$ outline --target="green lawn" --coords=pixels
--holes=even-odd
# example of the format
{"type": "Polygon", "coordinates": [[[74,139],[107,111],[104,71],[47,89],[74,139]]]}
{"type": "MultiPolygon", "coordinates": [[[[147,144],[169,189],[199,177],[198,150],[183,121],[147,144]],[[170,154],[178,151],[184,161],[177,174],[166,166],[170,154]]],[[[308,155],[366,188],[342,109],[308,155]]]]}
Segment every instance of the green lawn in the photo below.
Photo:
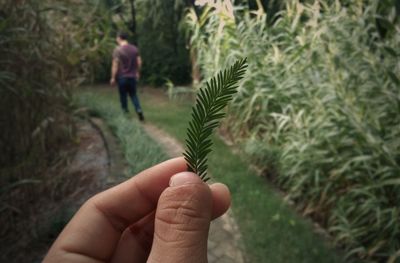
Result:
{"type": "MultiPolygon", "coordinates": [[[[209,169],[214,179],[228,185],[232,193],[233,202],[232,209],[236,220],[240,228],[248,262],[255,263],[282,263],[345,262],[338,252],[330,247],[321,237],[314,233],[311,223],[298,216],[265,181],[248,168],[246,161],[239,155],[232,153],[231,149],[222,142],[219,138],[215,137],[213,149],[209,159],[209,169]]],[[[166,96],[157,96],[152,92],[145,91],[139,95],[143,106],[146,120],[150,122],[174,136],[183,143],[185,138],[186,127],[190,117],[191,105],[191,100],[169,101],[166,96]]],[[[138,123],[131,118],[121,117],[115,90],[107,89],[92,90],[81,94],[78,104],[88,107],[98,113],[112,127],[118,138],[123,138],[131,136],[132,130],[126,130],[126,120],[136,127],[138,123]],[[93,95],[94,91],[98,95],[93,95]]],[[[144,140],[135,135],[135,139],[137,143],[133,142],[123,146],[126,152],[133,151],[127,158],[131,158],[144,152],[141,144],[144,140]]],[[[164,158],[164,156],[153,158],[152,154],[157,154],[153,145],[149,154],[145,155],[152,160],[140,166],[143,167],[152,164],[155,160],[164,158]]],[[[121,143],[126,144],[125,138],[121,143]]],[[[139,136],[144,136],[141,131],[139,136]]]]}

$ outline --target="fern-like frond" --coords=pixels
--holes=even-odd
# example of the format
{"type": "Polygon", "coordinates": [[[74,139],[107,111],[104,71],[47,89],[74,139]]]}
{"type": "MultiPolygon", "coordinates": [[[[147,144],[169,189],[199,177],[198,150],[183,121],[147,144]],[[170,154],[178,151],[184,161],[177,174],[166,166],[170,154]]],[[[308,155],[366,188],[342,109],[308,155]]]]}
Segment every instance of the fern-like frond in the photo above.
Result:
{"type": "Polygon", "coordinates": [[[231,100],[233,96],[237,91],[238,83],[244,76],[247,67],[246,58],[238,61],[227,70],[218,73],[218,75],[210,80],[205,87],[201,88],[197,96],[196,103],[192,110],[192,118],[187,129],[186,148],[184,155],[188,165],[188,170],[193,172],[199,175],[204,182],[209,179],[207,176],[207,156],[211,151],[212,142],[211,137],[213,130],[219,126],[220,120],[226,115],[222,111],[231,100]]]}

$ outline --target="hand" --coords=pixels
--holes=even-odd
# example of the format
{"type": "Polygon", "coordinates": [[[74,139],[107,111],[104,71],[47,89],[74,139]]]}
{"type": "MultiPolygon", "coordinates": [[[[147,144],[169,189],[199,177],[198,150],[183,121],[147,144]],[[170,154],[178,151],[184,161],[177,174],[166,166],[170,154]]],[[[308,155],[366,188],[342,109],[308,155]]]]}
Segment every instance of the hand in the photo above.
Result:
{"type": "Polygon", "coordinates": [[[136,80],[138,81],[140,78],[140,72],[137,72],[136,75],[136,80]]]}
{"type": "Polygon", "coordinates": [[[163,163],[146,170],[129,180],[95,196],[85,203],[65,228],[53,245],[43,262],[47,263],[56,262],[126,262],[177,263],[181,262],[202,263],[207,263],[207,241],[210,221],[226,212],[230,204],[230,196],[229,191],[225,185],[219,184],[208,185],[202,182],[198,176],[192,173],[186,172],[187,167],[184,158],[176,158],[163,163]]]}
{"type": "Polygon", "coordinates": [[[111,86],[115,86],[116,82],[115,78],[111,78],[110,83],[111,86]]]}

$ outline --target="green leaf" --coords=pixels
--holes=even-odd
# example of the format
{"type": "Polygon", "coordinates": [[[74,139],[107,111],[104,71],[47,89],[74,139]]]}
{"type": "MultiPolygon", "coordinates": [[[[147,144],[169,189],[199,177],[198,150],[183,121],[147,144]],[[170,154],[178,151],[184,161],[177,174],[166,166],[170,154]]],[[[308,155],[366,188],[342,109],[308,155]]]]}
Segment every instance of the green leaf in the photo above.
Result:
{"type": "Polygon", "coordinates": [[[192,109],[192,118],[187,129],[186,150],[183,154],[187,163],[188,171],[191,171],[199,175],[204,182],[208,181],[207,172],[207,155],[211,152],[212,142],[210,138],[214,129],[218,127],[221,119],[226,115],[222,111],[232,99],[234,94],[237,92],[238,83],[243,77],[246,71],[247,66],[246,59],[242,59],[233,64],[229,69],[218,73],[216,77],[207,82],[206,86],[199,91],[196,101],[196,105],[192,109]]]}

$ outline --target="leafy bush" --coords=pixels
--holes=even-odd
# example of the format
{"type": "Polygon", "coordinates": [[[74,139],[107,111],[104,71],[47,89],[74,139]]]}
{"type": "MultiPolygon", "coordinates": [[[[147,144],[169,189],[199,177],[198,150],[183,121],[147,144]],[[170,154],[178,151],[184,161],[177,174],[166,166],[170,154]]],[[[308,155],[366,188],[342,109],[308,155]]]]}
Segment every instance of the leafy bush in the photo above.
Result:
{"type": "MultiPolygon", "coordinates": [[[[17,242],[34,232],[27,222],[42,197],[53,200],[54,192],[60,195],[66,192],[58,186],[63,179],[61,172],[51,178],[47,172],[48,168],[57,164],[59,170],[66,153],[61,148],[72,141],[74,134],[74,124],[68,112],[68,101],[70,90],[92,76],[92,63],[96,65],[99,55],[108,45],[108,27],[102,18],[102,11],[95,0],[87,1],[65,0],[61,1],[47,0],[23,0],[19,1],[0,1],[0,109],[2,113],[0,117],[1,132],[0,137],[0,211],[2,228],[1,233],[3,244],[13,244],[13,249],[18,250],[17,242]]],[[[15,258],[4,252],[2,258],[15,258]]]]}
{"type": "Polygon", "coordinates": [[[65,113],[69,90],[92,76],[93,70],[91,64],[95,64],[103,50],[108,49],[109,43],[106,23],[99,14],[102,11],[94,6],[97,1],[91,1],[87,4],[75,7],[74,1],[63,1],[59,2],[29,0],[31,1],[9,1],[1,6],[0,22],[1,42],[0,59],[2,66],[0,73],[1,93],[0,99],[2,112],[1,119],[2,133],[1,140],[3,152],[0,159],[1,168],[14,167],[23,167],[24,162],[30,174],[33,164],[39,167],[41,163],[47,163],[47,157],[54,156],[60,141],[65,139],[65,122],[68,118],[65,113]]]}
{"type": "Polygon", "coordinates": [[[142,72],[144,81],[151,84],[158,85],[163,85],[167,78],[177,84],[188,84],[191,80],[191,67],[188,49],[186,47],[185,39],[179,28],[181,19],[185,5],[182,1],[170,0],[146,0],[138,2],[138,42],[143,62],[143,68],[142,72]]]}
{"type": "Polygon", "coordinates": [[[237,140],[251,140],[248,148],[260,165],[264,162],[264,168],[278,170],[277,183],[288,192],[289,197],[301,204],[303,212],[322,223],[333,236],[336,243],[346,248],[350,257],[356,255],[364,259],[383,262],[389,259],[394,263],[399,256],[400,242],[400,177],[400,122],[398,89],[400,85],[400,28],[394,4],[385,6],[385,12],[377,14],[382,8],[377,1],[366,1],[342,6],[338,0],[331,4],[323,1],[316,1],[310,4],[302,4],[298,1],[288,1],[286,10],[280,13],[273,25],[266,23],[267,16],[261,12],[253,15],[246,11],[241,12],[240,20],[234,21],[223,11],[206,8],[200,17],[193,12],[188,13],[187,24],[192,34],[191,45],[197,56],[197,62],[205,79],[239,57],[247,57],[249,62],[248,76],[229,110],[229,117],[226,125],[237,140]],[[388,26],[384,38],[378,28],[377,18],[388,26]],[[275,167],[269,166],[271,159],[275,167]]]}

